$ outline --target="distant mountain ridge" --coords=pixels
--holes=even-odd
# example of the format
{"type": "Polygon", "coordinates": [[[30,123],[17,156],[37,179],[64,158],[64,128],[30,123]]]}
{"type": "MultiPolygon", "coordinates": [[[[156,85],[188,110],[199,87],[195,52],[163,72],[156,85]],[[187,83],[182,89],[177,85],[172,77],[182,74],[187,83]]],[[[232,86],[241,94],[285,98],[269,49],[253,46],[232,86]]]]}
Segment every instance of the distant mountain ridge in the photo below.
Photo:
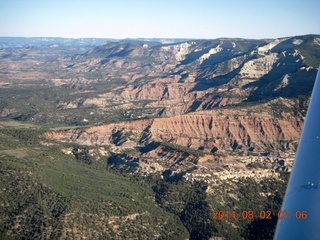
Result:
{"type": "MultiPolygon", "coordinates": [[[[197,40],[168,44],[142,39],[133,40],[109,41],[97,46],[67,46],[68,42],[73,44],[98,44],[97,39],[87,39],[87,41],[57,38],[47,39],[43,38],[27,39],[31,45],[33,41],[43,45],[23,47],[16,38],[12,38],[12,47],[0,49],[1,70],[0,75],[3,79],[16,80],[30,79],[34,81],[46,79],[48,83],[60,88],[82,89],[80,91],[91,91],[91,95],[84,95],[74,99],[60,100],[58,104],[49,104],[54,109],[71,109],[75,108],[84,109],[91,107],[97,111],[97,119],[103,119],[103,113],[99,110],[108,111],[114,116],[115,110],[111,110],[115,105],[118,111],[123,111],[122,116],[129,120],[138,118],[181,115],[187,113],[213,109],[217,107],[231,106],[262,101],[267,101],[278,98],[296,98],[310,95],[318,66],[320,62],[320,35],[306,35],[277,39],[259,40],[222,38],[211,40],[197,40]]],[[[3,116],[14,116],[13,112],[18,110],[1,110],[3,116]]],[[[89,122],[94,121],[95,114],[85,115],[89,122]]],[[[38,117],[32,119],[37,121],[38,117]]],[[[79,118],[75,121],[81,122],[79,118]]]]}
{"type": "MultiPolygon", "coordinates": [[[[157,100],[159,108],[167,105],[165,101],[176,101],[175,105],[170,105],[170,109],[166,108],[162,115],[176,115],[172,112],[178,105],[180,109],[177,113],[182,114],[186,112],[209,109],[215,106],[221,106],[250,101],[248,102],[278,97],[293,97],[310,94],[320,57],[320,50],[319,37],[310,35],[270,40],[225,39],[207,40],[193,40],[181,43],[166,45],[160,45],[152,43],[135,41],[131,42],[109,43],[95,48],[83,54],[61,61],[66,66],[71,66],[68,71],[77,71],[94,73],[110,80],[117,78],[122,80],[125,84],[116,88],[120,93],[118,97],[128,101],[139,100],[157,100]]],[[[157,107],[157,103],[152,103],[152,107],[157,107]]]]}
{"type": "Polygon", "coordinates": [[[191,39],[164,38],[129,38],[125,39],[105,38],[74,38],[52,37],[0,37],[0,46],[22,46],[26,47],[27,46],[43,46],[53,44],[60,44],[72,46],[96,46],[104,44],[107,42],[132,41],[136,41],[157,42],[163,44],[169,44],[187,41],[191,39]]]}

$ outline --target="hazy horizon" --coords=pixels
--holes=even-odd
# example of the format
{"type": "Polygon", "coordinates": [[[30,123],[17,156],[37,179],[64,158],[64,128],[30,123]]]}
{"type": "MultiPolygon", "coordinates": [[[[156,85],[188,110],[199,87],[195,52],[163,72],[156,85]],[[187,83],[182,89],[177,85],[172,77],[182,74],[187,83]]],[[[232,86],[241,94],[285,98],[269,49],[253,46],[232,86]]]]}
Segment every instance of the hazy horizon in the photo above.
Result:
{"type": "Polygon", "coordinates": [[[320,1],[316,0],[301,1],[297,0],[279,0],[259,1],[247,0],[239,1],[233,0],[225,1],[205,0],[193,1],[171,0],[155,1],[139,0],[135,1],[123,0],[119,1],[85,0],[58,0],[54,1],[42,0],[18,0],[0,1],[0,19],[1,23],[0,36],[9,37],[51,37],[74,38],[111,38],[116,39],[139,38],[205,39],[228,38],[263,39],[269,39],[310,34],[320,34],[320,21],[318,17],[318,9],[320,9],[320,1]]]}
{"type": "Polygon", "coordinates": [[[320,35],[320,34],[314,34],[310,33],[310,34],[286,36],[270,38],[251,38],[231,37],[227,37],[207,38],[186,38],[176,37],[178,38],[172,37],[143,37],[129,38],[131,37],[126,38],[122,38],[102,37],[66,37],[46,36],[33,36],[29,37],[21,36],[0,36],[0,38],[25,38],[29,39],[36,38],[46,38],[51,39],[49,38],[68,39],[80,40],[83,39],[101,39],[120,40],[118,41],[125,40],[134,40],[145,39],[150,40],[154,39],[167,40],[171,40],[169,39],[176,40],[205,40],[226,39],[237,39],[258,40],[262,40],[275,39],[286,38],[302,36],[311,35],[320,35]]]}

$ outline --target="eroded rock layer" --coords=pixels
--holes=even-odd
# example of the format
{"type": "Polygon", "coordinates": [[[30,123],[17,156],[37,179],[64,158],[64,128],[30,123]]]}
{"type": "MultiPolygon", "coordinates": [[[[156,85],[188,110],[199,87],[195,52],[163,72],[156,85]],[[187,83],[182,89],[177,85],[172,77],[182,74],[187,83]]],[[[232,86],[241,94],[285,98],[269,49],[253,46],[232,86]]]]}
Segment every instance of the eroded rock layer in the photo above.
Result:
{"type": "Polygon", "coordinates": [[[222,152],[243,149],[241,150],[253,149],[257,151],[263,151],[267,149],[295,149],[292,143],[296,143],[299,138],[302,126],[302,119],[291,117],[279,119],[265,116],[241,116],[237,117],[225,116],[215,116],[205,115],[189,114],[174,117],[132,121],[93,127],[83,130],[70,130],[62,132],[47,133],[47,137],[63,141],[69,141],[84,145],[108,145],[113,144],[131,147],[141,145],[147,142],[156,141],[173,143],[197,149],[204,148],[208,151],[218,150],[222,152]],[[124,140],[120,143],[115,141],[116,134],[121,135],[124,140]]]}

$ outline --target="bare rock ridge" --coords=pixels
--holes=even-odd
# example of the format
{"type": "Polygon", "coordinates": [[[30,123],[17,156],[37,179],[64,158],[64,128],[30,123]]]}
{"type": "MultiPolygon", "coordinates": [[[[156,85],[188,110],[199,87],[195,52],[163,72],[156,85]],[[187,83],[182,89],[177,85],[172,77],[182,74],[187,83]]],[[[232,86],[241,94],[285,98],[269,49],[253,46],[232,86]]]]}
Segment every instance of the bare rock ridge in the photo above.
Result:
{"type": "Polygon", "coordinates": [[[53,138],[62,141],[69,141],[84,145],[108,145],[113,144],[124,147],[131,146],[129,142],[134,142],[134,146],[142,145],[148,142],[154,141],[161,142],[168,142],[196,149],[203,148],[208,152],[216,151],[220,152],[251,149],[260,152],[269,149],[289,149],[294,150],[294,144],[298,141],[303,123],[301,119],[290,117],[289,118],[277,119],[260,116],[249,116],[231,117],[190,114],[188,115],[178,116],[166,118],[159,118],[147,120],[139,120],[91,127],[84,130],[71,130],[60,132],[48,133],[47,137],[53,138]],[[129,136],[126,138],[119,138],[120,134],[129,136]]]}
{"type": "MultiPolygon", "coordinates": [[[[106,107],[109,101],[120,103],[150,101],[143,106],[150,114],[142,113],[142,117],[149,115],[172,116],[224,106],[250,101],[250,102],[277,97],[296,97],[310,94],[316,71],[317,63],[307,50],[311,46],[319,51],[320,45],[316,40],[318,36],[301,36],[271,40],[220,39],[214,40],[196,40],[168,45],[161,45],[147,42],[109,43],[98,47],[84,54],[71,59],[66,58],[61,63],[66,66],[72,63],[72,67],[67,71],[88,72],[99,74],[103,73],[103,77],[112,82],[121,80],[123,84],[114,89],[107,95],[99,95],[95,106],[106,107]]],[[[95,104],[93,100],[87,99],[85,105],[95,104]]]]}
{"type": "MultiPolygon", "coordinates": [[[[80,146],[91,146],[100,147],[104,156],[109,156],[108,164],[125,167],[132,173],[137,172],[142,175],[148,175],[153,173],[160,172],[166,177],[174,179],[183,177],[187,180],[204,180],[214,184],[227,179],[237,179],[243,177],[248,177],[256,179],[272,177],[277,178],[280,171],[290,171],[303,123],[303,118],[289,115],[276,118],[266,111],[259,113],[248,113],[254,109],[250,107],[246,110],[222,109],[198,112],[177,116],[115,123],[79,129],[73,129],[62,131],[52,131],[45,134],[46,138],[57,141],[70,143],[80,146]],[[252,166],[257,169],[252,170],[252,166]]],[[[257,109],[269,110],[266,104],[257,109]]]]}

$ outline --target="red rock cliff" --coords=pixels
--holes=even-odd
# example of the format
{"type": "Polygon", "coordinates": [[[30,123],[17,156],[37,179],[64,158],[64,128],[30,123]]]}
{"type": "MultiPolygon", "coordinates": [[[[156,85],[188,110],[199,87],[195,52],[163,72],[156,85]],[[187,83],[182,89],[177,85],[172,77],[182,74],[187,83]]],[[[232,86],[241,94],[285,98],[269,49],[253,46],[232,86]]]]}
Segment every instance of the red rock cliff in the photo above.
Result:
{"type": "Polygon", "coordinates": [[[191,114],[166,118],[160,118],[144,120],[138,120],[130,122],[124,122],[93,127],[83,130],[70,130],[62,132],[55,132],[47,133],[47,137],[65,141],[70,141],[86,145],[104,145],[113,144],[112,135],[117,131],[127,136],[127,140],[137,145],[147,141],[165,141],[191,147],[196,149],[200,147],[206,148],[207,150],[216,149],[220,151],[252,148],[258,151],[263,151],[267,149],[294,149],[294,144],[298,141],[302,127],[302,119],[298,118],[290,117],[279,119],[265,115],[257,116],[240,116],[238,117],[191,114]]]}

